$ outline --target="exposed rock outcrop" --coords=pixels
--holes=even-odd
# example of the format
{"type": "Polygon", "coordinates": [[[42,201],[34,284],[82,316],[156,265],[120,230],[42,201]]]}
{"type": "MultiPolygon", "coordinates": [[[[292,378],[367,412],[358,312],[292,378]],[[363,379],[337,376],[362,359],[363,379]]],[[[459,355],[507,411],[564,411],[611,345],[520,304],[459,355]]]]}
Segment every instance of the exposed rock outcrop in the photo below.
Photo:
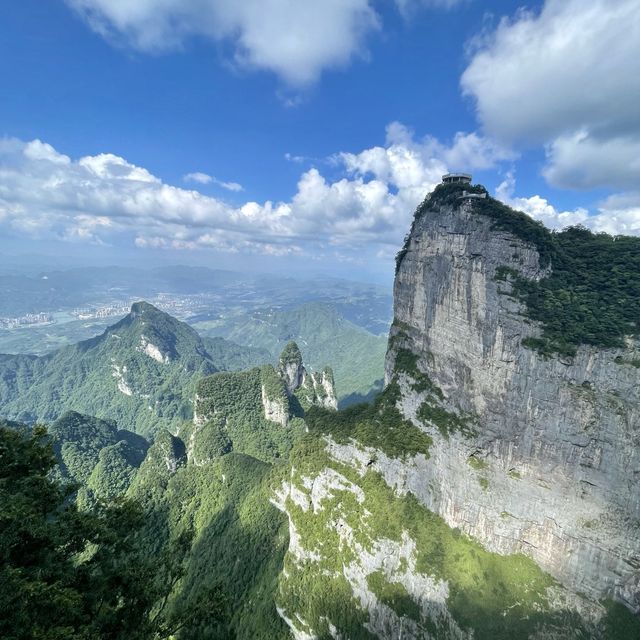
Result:
{"type": "Polygon", "coordinates": [[[541,327],[526,318],[524,307],[511,294],[509,280],[499,276],[508,268],[531,280],[547,275],[536,247],[506,230],[497,229],[490,218],[479,214],[473,201],[443,203],[432,197],[417,216],[399,261],[394,288],[395,316],[386,363],[386,381],[397,380],[401,390],[399,406],[403,414],[434,438],[429,461],[416,461],[399,473],[393,483],[414,495],[449,524],[474,536],[488,549],[502,554],[523,552],[568,588],[595,598],[614,597],[636,612],[640,609],[640,369],[623,364],[635,358],[637,345],[631,340],[627,350],[579,346],[574,357],[547,356],[523,346],[522,340],[541,335],[541,327]],[[443,430],[434,411],[420,411],[425,402],[452,417],[448,428],[443,430]],[[415,370],[399,364],[408,354],[414,358],[415,370]],[[430,381],[428,385],[415,384],[416,376],[430,381]]]}
{"type": "Polygon", "coordinates": [[[261,389],[261,396],[265,419],[281,424],[282,426],[286,426],[290,417],[290,411],[288,398],[286,396],[273,398],[269,396],[266,385],[263,382],[261,389]]]}
{"type": "MultiPolygon", "coordinates": [[[[305,411],[311,406],[318,406],[329,409],[337,410],[337,400],[332,369],[326,366],[321,372],[308,372],[304,366],[301,353],[296,343],[292,341],[286,345],[279,359],[278,374],[284,383],[288,397],[291,399],[295,396],[305,411]]],[[[268,413],[278,416],[282,413],[282,409],[279,405],[274,406],[272,402],[266,403],[265,391],[263,387],[263,403],[265,407],[265,417],[268,413]]]]}
{"type": "Polygon", "coordinates": [[[297,344],[292,341],[286,345],[281,354],[279,361],[278,370],[286,386],[287,392],[291,394],[302,385],[306,371],[303,365],[302,355],[297,344]]]}

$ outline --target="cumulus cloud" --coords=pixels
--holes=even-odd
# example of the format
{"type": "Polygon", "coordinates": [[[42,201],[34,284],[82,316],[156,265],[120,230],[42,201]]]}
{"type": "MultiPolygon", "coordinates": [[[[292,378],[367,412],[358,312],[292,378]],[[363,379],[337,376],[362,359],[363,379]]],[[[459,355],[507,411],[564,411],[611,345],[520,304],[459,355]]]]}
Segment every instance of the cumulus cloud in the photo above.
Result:
{"type": "Polygon", "coordinates": [[[569,211],[560,211],[545,198],[538,195],[527,197],[514,197],[516,182],[513,173],[508,173],[504,181],[497,187],[495,195],[499,199],[515,209],[526,213],[533,218],[541,222],[551,229],[561,229],[568,226],[587,223],[589,219],[589,211],[583,208],[579,208],[569,211]]]}
{"type": "Polygon", "coordinates": [[[547,179],[558,186],[583,188],[587,187],[637,184],[640,174],[637,158],[640,147],[640,123],[637,106],[640,100],[640,74],[635,72],[640,54],[640,4],[635,0],[546,0],[541,12],[519,11],[513,19],[503,19],[495,30],[477,41],[477,48],[460,81],[464,92],[474,98],[479,118],[488,134],[507,143],[518,141],[547,145],[548,162],[545,172],[547,179]]]}
{"type": "MultiPolygon", "coordinates": [[[[245,202],[236,206],[200,192],[167,184],[144,168],[132,164],[118,155],[107,153],[73,159],[40,140],[26,142],[15,139],[0,139],[0,227],[28,237],[54,237],[66,241],[100,243],[130,242],[141,248],[202,249],[271,255],[302,255],[312,258],[338,254],[343,261],[370,255],[391,256],[399,247],[418,203],[439,183],[443,173],[455,168],[450,160],[463,158],[467,166],[484,167],[501,162],[506,154],[493,142],[475,134],[457,134],[448,145],[429,136],[418,140],[405,126],[394,122],[387,128],[387,144],[352,153],[340,153],[333,157],[332,172],[341,174],[330,181],[315,167],[302,172],[291,198],[283,201],[245,202]]],[[[497,191],[498,197],[554,228],[582,222],[594,229],[617,233],[640,233],[640,194],[628,192],[607,199],[594,214],[582,209],[561,212],[541,196],[516,197],[514,177],[510,174],[497,191]]]]}
{"type": "Polygon", "coordinates": [[[550,183],[560,187],[589,188],[603,185],[620,188],[637,185],[640,180],[640,136],[628,135],[601,137],[591,135],[585,129],[566,135],[560,136],[547,146],[547,165],[542,172],[550,183]]]}
{"type": "Polygon", "coordinates": [[[39,140],[25,142],[14,139],[0,140],[0,223],[24,234],[54,236],[67,240],[102,242],[120,234],[129,234],[139,247],[167,247],[187,249],[209,247],[227,251],[259,252],[273,255],[301,252],[301,244],[356,246],[360,242],[391,243],[401,238],[416,203],[439,179],[435,172],[427,179],[418,168],[415,176],[419,189],[412,191],[415,185],[405,180],[406,189],[396,194],[389,182],[356,176],[345,177],[334,182],[327,181],[315,168],[302,173],[293,197],[287,202],[248,202],[236,207],[196,191],[167,184],[146,170],[110,153],[72,159],[39,140]]]}
{"type": "Polygon", "coordinates": [[[204,185],[212,183],[225,189],[230,191],[237,192],[243,191],[244,189],[242,185],[236,182],[230,182],[222,181],[212,176],[202,172],[192,172],[194,173],[189,173],[183,176],[183,180],[186,182],[193,182],[204,185]]]}
{"type": "MultiPolygon", "coordinates": [[[[331,182],[315,167],[302,172],[292,197],[285,201],[246,202],[236,207],[198,191],[165,184],[160,178],[116,155],[107,153],[73,159],[41,141],[0,140],[0,222],[21,233],[36,235],[54,234],[64,240],[106,242],[119,234],[128,234],[139,247],[192,249],[205,246],[226,251],[260,252],[274,255],[306,251],[310,255],[327,247],[344,247],[344,256],[365,246],[377,247],[387,254],[400,244],[416,205],[434,188],[454,160],[477,166],[487,166],[503,156],[492,143],[474,134],[458,134],[449,146],[429,137],[417,141],[410,130],[396,122],[388,127],[386,145],[334,156],[332,170],[343,174],[331,182]]],[[[223,183],[207,173],[196,172],[183,177],[194,184],[219,184],[233,190],[242,189],[238,183],[223,183]]]]}
{"type": "Polygon", "coordinates": [[[604,232],[615,235],[640,235],[640,192],[624,192],[610,196],[599,205],[596,212],[591,212],[582,207],[571,210],[559,210],[545,198],[539,195],[535,195],[528,197],[514,197],[516,182],[512,173],[508,173],[505,179],[496,189],[496,197],[516,209],[524,212],[552,229],[559,229],[575,225],[582,225],[596,232],[604,232]]]}
{"type": "Polygon", "coordinates": [[[222,0],[67,0],[67,4],[83,17],[94,31],[112,41],[120,42],[144,52],[159,52],[179,48],[191,37],[202,37],[217,42],[230,42],[234,48],[234,60],[239,65],[272,71],[291,85],[303,86],[314,82],[324,69],[344,66],[355,56],[364,55],[366,36],[380,28],[380,22],[370,0],[324,0],[320,2],[300,2],[296,0],[245,0],[234,2],[222,0]]]}

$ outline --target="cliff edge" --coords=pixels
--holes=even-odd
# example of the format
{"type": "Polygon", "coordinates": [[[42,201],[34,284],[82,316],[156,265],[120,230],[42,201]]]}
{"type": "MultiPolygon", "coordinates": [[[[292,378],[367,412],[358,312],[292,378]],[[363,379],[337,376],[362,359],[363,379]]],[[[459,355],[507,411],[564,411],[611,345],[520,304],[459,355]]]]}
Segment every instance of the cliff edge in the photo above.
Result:
{"type": "MultiPolygon", "coordinates": [[[[394,293],[394,318],[386,361],[386,383],[397,382],[401,391],[398,406],[403,416],[432,437],[429,460],[413,460],[393,482],[451,525],[478,539],[486,549],[502,554],[525,553],[567,588],[595,599],[613,597],[637,613],[640,609],[640,377],[637,340],[631,335],[637,327],[615,325],[606,337],[602,318],[587,309],[593,303],[604,318],[623,316],[629,309],[607,309],[617,292],[606,292],[606,280],[595,293],[568,287],[564,305],[552,280],[555,268],[569,269],[573,239],[549,232],[540,225],[491,198],[464,197],[461,185],[441,185],[419,206],[410,232],[398,257],[394,293]],[[563,314],[566,340],[553,314],[563,314]],[[599,308],[594,294],[605,300],[599,308]]],[[[593,262],[601,261],[599,238],[581,229],[569,231],[579,238],[587,234],[593,262]]],[[[483,194],[483,188],[465,186],[466,193],[483,194]]],[[[630,260],[639,248],[629,240],[630,260]]],[[[615,254],[625,255],[621,238],[615,254]]]]}

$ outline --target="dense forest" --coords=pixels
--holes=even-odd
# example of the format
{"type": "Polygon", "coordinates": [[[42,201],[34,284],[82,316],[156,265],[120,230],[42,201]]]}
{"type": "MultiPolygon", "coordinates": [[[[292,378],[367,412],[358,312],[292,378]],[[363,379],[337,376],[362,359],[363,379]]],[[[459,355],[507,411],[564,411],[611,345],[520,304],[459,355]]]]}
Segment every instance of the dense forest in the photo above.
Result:
{"type": "Polygon", "coordinates": [[[18,429],[5,423],[0,428],[0,601],[0,637],[10,640],[85,640],[89,638],[110,638],[116,640],[160,640],[196,624],[218,624],[226,614],[225,598],[217,585],[201,590],[180,607],[167,608],[168,597],[184,573],[184,561],[191,541],[187,533],[175,538],[159,555],[148,554],[148,542],[142,534],[146,516],[138,503],[122,499],[96,504],[89,510],[80,510],[70,498],[76,487],[51,477],[56,464],[52,443],[44,428],[18,429]]]}

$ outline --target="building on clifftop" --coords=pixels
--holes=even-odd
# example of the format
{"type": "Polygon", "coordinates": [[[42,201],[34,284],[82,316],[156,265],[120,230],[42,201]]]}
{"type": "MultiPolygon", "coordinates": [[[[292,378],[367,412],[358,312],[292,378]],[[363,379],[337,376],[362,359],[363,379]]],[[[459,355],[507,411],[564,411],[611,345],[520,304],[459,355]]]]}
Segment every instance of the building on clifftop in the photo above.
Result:
{"type": "Polygon", "coordinates": [[[464,173],[448,173],[442,176],[442,183],[447,184],[455,183],[470,184],[472,179],[472,175],[464,173]]]}

